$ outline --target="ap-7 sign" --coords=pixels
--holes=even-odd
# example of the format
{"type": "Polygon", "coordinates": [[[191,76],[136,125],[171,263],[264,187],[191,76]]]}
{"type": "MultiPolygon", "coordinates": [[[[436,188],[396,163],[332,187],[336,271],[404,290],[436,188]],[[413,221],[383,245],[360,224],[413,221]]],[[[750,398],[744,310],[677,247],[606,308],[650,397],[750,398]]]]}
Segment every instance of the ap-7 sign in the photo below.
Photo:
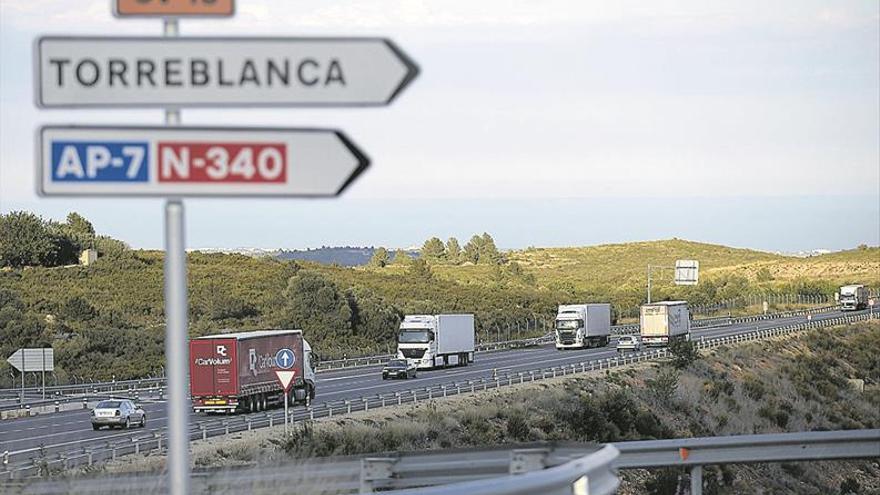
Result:
{"type": "Polygon", "coordinates": [[[331,196],[339,194],[352,180],[368,166],[368,159],[341,133],[333,130],[136,127],[46,127],[41,130],[38,162],[39,172],[39,192],[43,195],[238,196],[331,196]]]}

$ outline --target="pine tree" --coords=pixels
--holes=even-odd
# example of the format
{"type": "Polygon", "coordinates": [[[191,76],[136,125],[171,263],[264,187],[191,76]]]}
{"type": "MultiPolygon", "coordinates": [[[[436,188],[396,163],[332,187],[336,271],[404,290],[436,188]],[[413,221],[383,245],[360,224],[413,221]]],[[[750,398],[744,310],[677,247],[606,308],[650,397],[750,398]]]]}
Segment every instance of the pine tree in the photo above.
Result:
{"type": "Polygon", "coordinates": [[[375,250],[368,264],[369,266],[381,268],[386,266],[389,263],[390,259],[388,251],[384,247],[380,247],[375,250]]]}
{"type": "Polygon", "coordinates": [[[396,265],[408,265],[412,258],[412,257],[407,254],[404,250],[398,248],[395,253],[392,263],[396,265]]]}
{"type": "Polygon", "coordinates": [[[479,262],[483,243],[483,238],[475,234],[465,246],[463,252],[463,260],[476,264],[479,262]]]}
{"type": "Polygon", "coordinates": [[[440,261],[446,258],[446,249],[442,241],[438,237],[433,237],[424,242],[420,252],[421,258],[428,262],[435,262],[440,261]]]}
{"type": "Polygon", "coordinates": [[[450,237],[447,241],[446,246],[446,255],[447,259],[450,263],[457,264],[461,261],[462,254],[460,245],[458,240],[454,237],[450,237]]]}

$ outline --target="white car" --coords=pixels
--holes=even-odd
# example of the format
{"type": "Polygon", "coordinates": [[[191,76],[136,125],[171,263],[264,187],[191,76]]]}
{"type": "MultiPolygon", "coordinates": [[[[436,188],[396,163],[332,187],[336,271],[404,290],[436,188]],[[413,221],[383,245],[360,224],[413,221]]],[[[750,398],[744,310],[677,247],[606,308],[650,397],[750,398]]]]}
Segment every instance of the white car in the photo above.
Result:
{"type": "Polygon", "coordinates": [[[92,412],[91,421],[94,430],[97,430],[103,426],[110,428],[116,427],[121,428],[128,428],[135,425],[143,428],[146,424],[146,416],[144,410],[135,404],[131,400],[123,399],[112,399],[99,402],[92,412]]]}
{"type": "Polygon", "coordinates": [[[617,352],[622,353],[628,351],[632,351],[636,352],[641,350],[641,341],[639,337],[634,335],[624,335],[619,337],[616,346],[617,352]]]}

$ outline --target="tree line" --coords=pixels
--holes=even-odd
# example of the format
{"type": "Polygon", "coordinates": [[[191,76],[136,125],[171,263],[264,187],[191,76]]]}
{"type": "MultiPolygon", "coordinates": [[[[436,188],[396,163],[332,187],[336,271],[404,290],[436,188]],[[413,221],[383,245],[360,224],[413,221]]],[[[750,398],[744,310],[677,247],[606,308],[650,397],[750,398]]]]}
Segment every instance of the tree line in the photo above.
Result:
{"type": "MultiPolygon", "coordinates": [[[[442,264],[459,265],[467,263],[473,264],[502,265],[505,260],[503,255],[496,246],[494,240],[490,234],[484,232],[482,235],[473,235],[463,248],[456,237],[451,237],[444,243],[439,237],[432,237],[424,242],[418,254],[419,258],[430,264],[442,264]]],[[[391,264],[409,264],[413,257],[404,250],[400,249],[395,251],[393,255],[385,247],[378,247],[367,266],[382,268],[391,264]]]]}
{"type": "Polygon", "coordinates": [[[39,266],[50,267],[76,264],[82,251],[86,249],[96,249],[100,255],[118,255],[127,249],[125,243],[106,236],[96,235],[93,225],[78,213],[72,212],[68,215],[65,222],[46,220],[30,212],[14,211],[4,215],[0,213],[0,267],[20,268],[27,266],[39,266]]]}

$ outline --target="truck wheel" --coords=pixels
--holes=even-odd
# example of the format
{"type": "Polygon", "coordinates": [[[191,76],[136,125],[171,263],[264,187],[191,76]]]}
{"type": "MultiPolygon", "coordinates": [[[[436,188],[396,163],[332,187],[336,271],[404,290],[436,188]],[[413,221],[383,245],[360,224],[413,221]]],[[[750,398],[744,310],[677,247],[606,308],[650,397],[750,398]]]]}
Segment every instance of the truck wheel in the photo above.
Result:
{"type": "Polygon", "coordinates": [[[261,411],[265,411],[267,409],[268,403],[266,394],[261,394],[260,397],[260,403],[261,411]]]}
{"type": "Polygon", "coordinates": [[[91,425],[93,426],[93,430],[98,431],[100,428],[100,426],[95,424],[91,425]]]}

